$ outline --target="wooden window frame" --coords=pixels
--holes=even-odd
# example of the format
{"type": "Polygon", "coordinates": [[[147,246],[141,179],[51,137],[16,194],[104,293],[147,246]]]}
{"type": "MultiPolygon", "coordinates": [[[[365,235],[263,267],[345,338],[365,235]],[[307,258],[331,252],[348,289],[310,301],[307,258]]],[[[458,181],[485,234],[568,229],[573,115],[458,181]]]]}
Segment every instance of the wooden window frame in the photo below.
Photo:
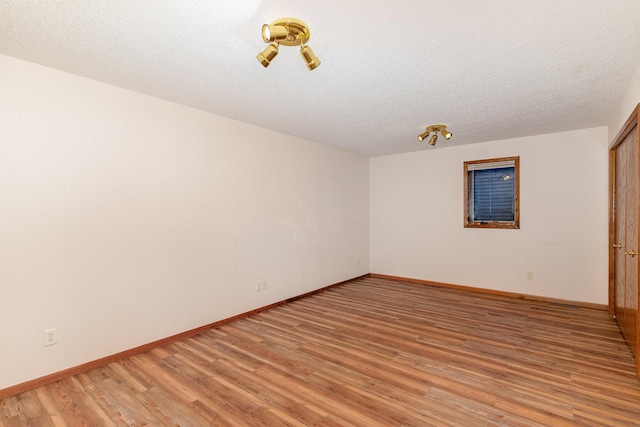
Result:
{"type": "Polygon", "coordinates": [[[464,162],[464,189],[463,196],[464,200],[463,207],[464,228],[478,228],[501,229],[520,229],[520,205],[519,186],[520,182],[519,173],[519,156],[506,157],[469,161],[464,162]],[[515,209],[514,216],[514,221],[504,222],[506,221],[491,221],[487,222],[483,221],[472,221],[469,214],[469,185],[468,178],[470,165],[489,163],[510,162],[514,161],[514,205],[515,209]]]}

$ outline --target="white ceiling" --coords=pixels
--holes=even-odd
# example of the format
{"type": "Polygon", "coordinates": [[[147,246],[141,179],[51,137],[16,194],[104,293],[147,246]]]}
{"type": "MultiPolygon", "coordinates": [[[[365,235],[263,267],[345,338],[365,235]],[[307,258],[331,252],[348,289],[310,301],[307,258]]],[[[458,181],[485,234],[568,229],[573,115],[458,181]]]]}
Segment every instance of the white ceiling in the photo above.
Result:
{"type": "Polygon", "coordinates": [[[605,125],[611,118],[635,70],[640,66],[640,0],[325,0],[321,1],[261,0],[0,0],[0,53],[37,63],[285,133],[369,156],[375,156],[605,125]],[[312,35],[308,43],[323,64],[309,72],[295,47],[283,47],[269,68],[264,69],[254,57],[267,46],[261,39],[261,25],[289,15],[308,23],[312,35]],[[446,123],[455,136],[449,141],[440,140],[434,148],[416,139],[428,124],[446,123]]]}

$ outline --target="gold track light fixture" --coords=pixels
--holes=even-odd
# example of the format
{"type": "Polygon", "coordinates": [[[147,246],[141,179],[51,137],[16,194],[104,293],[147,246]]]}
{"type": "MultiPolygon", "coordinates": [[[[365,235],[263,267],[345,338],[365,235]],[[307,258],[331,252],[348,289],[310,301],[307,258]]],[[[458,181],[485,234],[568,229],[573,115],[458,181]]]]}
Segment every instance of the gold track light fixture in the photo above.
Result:
{"type": "Polygon", "coordinates": [[[310,33],[307,25],[301,20],[294,18],[287,17],[278,19],[269,24],[262,25],[262,37],[265,43],[271,43],[262,52],[257,55],[257,59],[266,69],[277,54],[280,45],[289,46],[300,46],[300,53],[304,60],[308,69],[312,70],[316,68],[320,65],[320,61],[306,43],[310,37],[310,33]]]}
{"type": "Polygon", "coordinates": [[[422,141],[427,138],[431,133],[432,135],[428,142],[430,145],[434,146],[437,140],[438,136],[438,131],[441,135],[441,136],[448,140],[452,138],[452,133],[447,130],[446,125],[439,124],[433,125],[426,127],[426,131],[419,135],[418,136],[418,140],[422,141]]]}

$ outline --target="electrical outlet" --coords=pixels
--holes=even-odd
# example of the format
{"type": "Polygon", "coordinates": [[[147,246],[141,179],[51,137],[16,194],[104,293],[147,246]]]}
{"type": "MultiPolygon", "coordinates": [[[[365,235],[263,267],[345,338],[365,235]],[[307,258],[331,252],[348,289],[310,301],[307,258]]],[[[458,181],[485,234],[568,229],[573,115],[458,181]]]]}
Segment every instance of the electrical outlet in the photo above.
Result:
{"type": "Polygon", "coordinates": [[[267,281],[265,280],[266,281],[262,281],[262,290],[266,290],[267,288],[267,281]]]}
{"type": "Polygon", "coordinates": [[[526,274],[527,280],[533,280],[533,273],[532,271],[528,271],[526,274]]]}
{"type": "Polygon", "coordinates": [[[52,328],[44,330],[44,346],[50,346],[56,344],[57,344],[57,328],[52,328]]]}
{"type": "Polygon", "coordinates": [[[262,289],[262,285],[261,281],[257,281],[256,284],[256,292],[260,292],[262,289]]]}

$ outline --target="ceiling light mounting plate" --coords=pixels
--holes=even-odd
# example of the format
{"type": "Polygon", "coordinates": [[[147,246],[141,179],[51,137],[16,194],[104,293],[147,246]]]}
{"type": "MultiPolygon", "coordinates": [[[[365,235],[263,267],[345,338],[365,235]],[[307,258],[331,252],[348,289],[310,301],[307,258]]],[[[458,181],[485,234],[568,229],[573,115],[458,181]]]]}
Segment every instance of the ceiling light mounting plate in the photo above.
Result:
{"type": "Polygon", "coordinates": [[[432,125],[427,127],[425,131],[426,132],[430,133],[432,132],[436,133],[446,130],[446,125],[438,124],[436,125],[432,125]]]}
{"type": "Polygon", "coordinates": [[[267,42],[269,41],[265,36],[265,26],[270,27],[278,26],[287,28],[288,35],[286,39],[277,41],[279,44],[287,46],[294,46],[303,45],[310,39],[310,33],[307,24],[298,19],[290,17],[276,19],[272,23],[263,25],[263,39],[267,42]]]}

